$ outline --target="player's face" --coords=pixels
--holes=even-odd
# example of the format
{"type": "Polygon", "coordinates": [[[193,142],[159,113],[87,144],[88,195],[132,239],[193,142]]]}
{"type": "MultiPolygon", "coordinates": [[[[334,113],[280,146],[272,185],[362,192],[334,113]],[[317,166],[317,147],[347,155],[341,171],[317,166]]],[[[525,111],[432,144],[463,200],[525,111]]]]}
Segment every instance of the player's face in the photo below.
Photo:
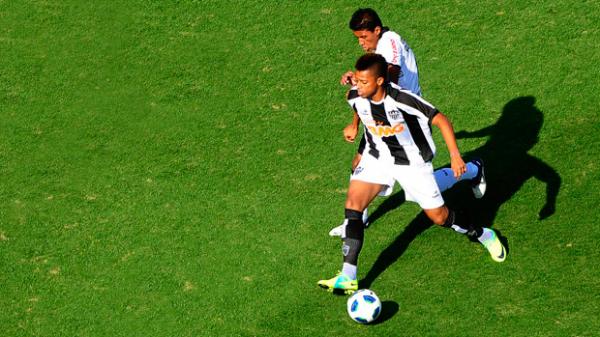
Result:
{"type": "Polygon", "coordinates": [[[376,76],[372,70],[369,69],[361,71],[356,70],[355,75],[356,84],[359,96],[370,99],[374,97],[378,92],[384,82],[384,78],[376,76]]]}
{"type": "Polygon", "coordinates": [[[353,33],[358,40],[359,44],[365,52],[375,52],[379,38],[379,35],[381,31],[380,27],[376,27],[373,32],[367,30],[363,30],[353,31],[353,33]]]}

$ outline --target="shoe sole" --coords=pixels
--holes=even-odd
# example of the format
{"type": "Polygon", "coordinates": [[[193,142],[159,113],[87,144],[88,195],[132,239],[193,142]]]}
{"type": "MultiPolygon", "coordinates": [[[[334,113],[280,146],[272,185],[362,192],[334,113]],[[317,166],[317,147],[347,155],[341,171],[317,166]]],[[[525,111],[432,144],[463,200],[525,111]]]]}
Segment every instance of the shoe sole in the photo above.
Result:
{"type": "Polygon", "coordinates": [[[336,288],[332,288],[326,285],[320,284],[317,285],[331,293],[336,294],[341,294],[350,295],[357,291],[357,289],[346,289],[336,288]]]}

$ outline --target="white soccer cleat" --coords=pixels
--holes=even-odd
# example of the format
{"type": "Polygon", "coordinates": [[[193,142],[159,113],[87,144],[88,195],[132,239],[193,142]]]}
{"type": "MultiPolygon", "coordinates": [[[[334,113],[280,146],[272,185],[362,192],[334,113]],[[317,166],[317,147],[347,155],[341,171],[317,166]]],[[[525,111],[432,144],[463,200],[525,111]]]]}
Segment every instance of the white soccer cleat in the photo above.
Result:
{"type": "Polygon", "coordinates": [[[344,221],[344,223],[336,227],[332,228],[329,232],[329,236],[334,237],[341,237],[344,229],[345,223],[344,221]]]}
{"type": "Polygon", "coordinates": [[[471,187],[475,198],[479,199],[483,197],[486,191],[487,185],[484,172],[484,166],[483,162],[481,158],[475,158],[471,162],[478,167],[478,172],[475,178],[473,178],[471,187]]]}
{"type": "MultiPolygon", "coordinates": [[[[344,227],[347,223],[346,219],[341,225],[340,225],[333,228],[329,231],[329,236],[334,237],[342,237],[344,231],[344,227]]],[[[363,213],[363,220],[364,226],[365,228],[369,226],[368,217],[368,211],[366,208],[363,213]]]]}

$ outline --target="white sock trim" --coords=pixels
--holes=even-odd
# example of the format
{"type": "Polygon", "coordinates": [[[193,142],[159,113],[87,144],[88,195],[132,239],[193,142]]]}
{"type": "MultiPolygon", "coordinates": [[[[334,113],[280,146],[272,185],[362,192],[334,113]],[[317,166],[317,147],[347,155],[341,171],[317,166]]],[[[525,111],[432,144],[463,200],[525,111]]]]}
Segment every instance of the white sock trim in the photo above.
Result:
{"type": "Polygon", "coordinates": [[[342,269],[342,273],[348,277],[349,279],[353,280],[357,279],[357,267],[358,266],[347,263],[343,263],[342,269]]]}

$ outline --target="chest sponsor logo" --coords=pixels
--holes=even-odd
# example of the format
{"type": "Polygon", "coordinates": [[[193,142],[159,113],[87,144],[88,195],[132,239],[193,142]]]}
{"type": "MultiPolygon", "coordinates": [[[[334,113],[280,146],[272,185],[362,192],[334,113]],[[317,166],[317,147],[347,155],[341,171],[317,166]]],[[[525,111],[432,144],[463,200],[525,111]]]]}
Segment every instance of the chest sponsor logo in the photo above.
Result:
{"type": "Polygon", "coordinates": [[[397,124],[393,126],[385,125],[368,126],[368,130],[374,135],[380,137],[387,137],[400,134],[404,131],[404,125],[402,124],[397,124]]]}

